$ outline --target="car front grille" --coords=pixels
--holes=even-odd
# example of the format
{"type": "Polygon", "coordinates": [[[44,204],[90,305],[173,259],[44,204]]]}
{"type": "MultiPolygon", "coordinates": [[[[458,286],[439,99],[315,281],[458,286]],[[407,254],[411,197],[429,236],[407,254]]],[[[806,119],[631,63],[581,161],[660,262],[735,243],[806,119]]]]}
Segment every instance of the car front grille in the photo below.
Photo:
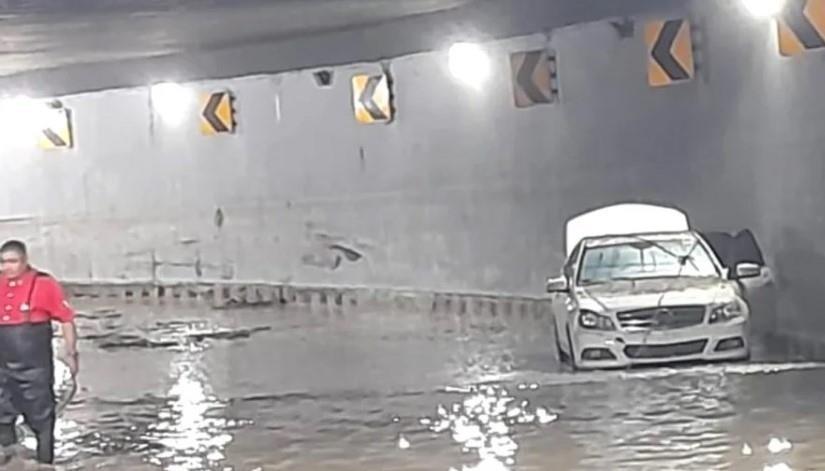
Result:
{"type": "Polygon", "coordinates": [[[696,306],[683,306],[648,308],[619,312],[617,316],[621,328],[627,330],[669,330],[689,327],[702,324],[705,317],[705,306],[698,305],[696,306]]]}
{"type": "Polygon", "coordinates": [[[675,358],[699,354],[703,352],[708,342],[708,339],[699,340],[679,343],[658,345],[629,345],[625,347],[624,352],[627,357],[635,359],[652,359],[675,358]]]}

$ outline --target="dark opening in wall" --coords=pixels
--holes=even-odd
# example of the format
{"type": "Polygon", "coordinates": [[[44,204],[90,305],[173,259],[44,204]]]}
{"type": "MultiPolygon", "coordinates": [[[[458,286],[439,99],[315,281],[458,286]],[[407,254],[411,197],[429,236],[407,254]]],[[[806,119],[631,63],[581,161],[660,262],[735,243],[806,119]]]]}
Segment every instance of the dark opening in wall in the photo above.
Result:
{"type": "Polygon", "coordinates": [[[327,87],[331,86],[334,78],[334,73],[330,70],[322,70],[314,73],[313,75],[318,86],[321,87],[327,87]]]}

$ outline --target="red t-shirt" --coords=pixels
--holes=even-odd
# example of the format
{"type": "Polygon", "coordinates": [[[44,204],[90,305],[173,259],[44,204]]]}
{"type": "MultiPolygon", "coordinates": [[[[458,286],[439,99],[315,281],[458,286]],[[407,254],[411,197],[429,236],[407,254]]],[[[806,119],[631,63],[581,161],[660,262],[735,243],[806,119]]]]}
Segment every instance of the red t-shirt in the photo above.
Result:
{"type": "Polygon", "coordinates": [[[74,321],[75,312],[65,299],[61,285],[50,275],[31,269],[17,279],[11,279],[5,276],[0,276],[0,325],[18,325],[26,322],[39,323],[51,321],[66,322],[74,321]]]}

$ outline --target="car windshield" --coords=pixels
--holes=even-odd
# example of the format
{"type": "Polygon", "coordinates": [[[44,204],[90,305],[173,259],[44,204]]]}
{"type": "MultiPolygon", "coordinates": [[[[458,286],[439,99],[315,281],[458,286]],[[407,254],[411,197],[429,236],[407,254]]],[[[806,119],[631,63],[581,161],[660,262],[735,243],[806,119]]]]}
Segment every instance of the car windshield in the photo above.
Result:
{"type": "Polygon", "coordinates": [[[579,274],[579,283],[584,284],[604,283],[614,280],[631,280],[653,278],[686,277],[712,277],[720,275],[705,247],[694,237],[675,237],[671,239],[652,240],[639,237],[617,243],[586,247],[583,254],[579,274]]]}

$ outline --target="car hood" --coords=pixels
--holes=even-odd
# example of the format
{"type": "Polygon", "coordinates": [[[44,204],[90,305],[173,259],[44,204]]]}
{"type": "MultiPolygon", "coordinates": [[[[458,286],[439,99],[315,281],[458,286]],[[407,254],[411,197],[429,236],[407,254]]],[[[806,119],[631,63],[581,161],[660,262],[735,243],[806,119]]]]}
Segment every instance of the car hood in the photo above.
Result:
{"type": "Polygon", "coordinates": [[[642,308],[653,306],[700,305],[732,302],[738,297],[736,286],[733,282],[718,278],[691,278],[683,277],[628,281],[622,280],[586,287],[577,288],[577,294],[582,308],[613,311],[642,308]]]}

